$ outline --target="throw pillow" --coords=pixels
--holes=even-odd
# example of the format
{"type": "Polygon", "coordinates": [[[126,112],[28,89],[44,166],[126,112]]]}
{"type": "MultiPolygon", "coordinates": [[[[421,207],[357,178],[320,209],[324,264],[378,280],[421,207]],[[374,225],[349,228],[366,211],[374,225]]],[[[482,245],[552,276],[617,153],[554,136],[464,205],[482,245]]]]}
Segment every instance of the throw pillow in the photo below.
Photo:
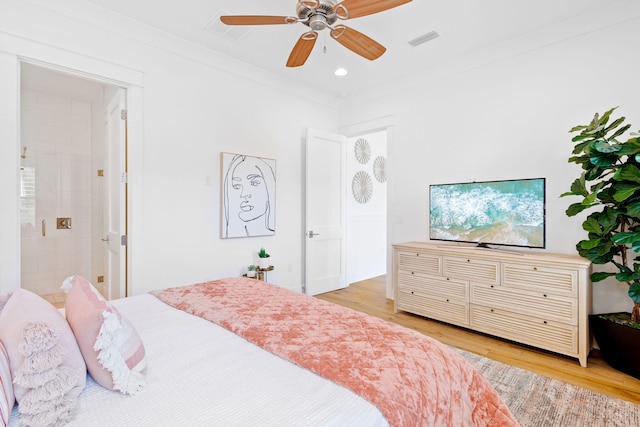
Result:
{"type": "Polygon", "coordinates": [[[138,334],[129,321],[118,313],[84,277],[76,275],[65,280],[61,289],[68,293],[65,304],[65,315],[72,329],[86,363],[88,371],[96,382],[106,388],[131,395],[138,393],[145,386],[146,360],[144,346],[138,334]]]}
{"type": "Polygon", "coordinates": [[[15,402],[13,391],[12,379],[10,369],[8,355],[4,346],[0,340],[0,422],[3,427],[8,425],[11,412],[15,402]]]}
{"type": "Polygon", "coordinates": [[[57,425],[67,423],[72,419],[78,396],[86,385],[86,366],[69,325],[54,306],[39,296],[24,289],[17,289],[13,293],[0,313],[0,339],[4,344],[7,351],[14,388],[14,394],[21,416],[20,420],[23,425],[57,425]]]}

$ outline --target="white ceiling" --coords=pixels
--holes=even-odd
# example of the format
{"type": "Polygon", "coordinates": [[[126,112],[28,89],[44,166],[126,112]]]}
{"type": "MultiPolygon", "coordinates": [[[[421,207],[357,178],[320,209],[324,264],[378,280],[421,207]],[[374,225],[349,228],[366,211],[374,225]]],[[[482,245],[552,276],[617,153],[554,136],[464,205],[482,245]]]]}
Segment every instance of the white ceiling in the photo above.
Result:
{"type": "Polygon", "coordinates": [[[418,0],[380,13],[340,22],[369,36],[387,48],[386,54],[374,61],[369,61],[349,51],[330,37],[325,29],[321,34],[306,64],[297,68],[287,68],[285,64],[291,50],[302,33],[309,29],[302,24],[243,27],[230,27],[233,31],[226,35],[217,32],[227,29],[216,17],[223,10],[225,14],[296,15],[296,0],[86,0],[86,2],[164,31],[309,87],[331,92],[337,96],[344,97],[392,80],[417,78],[423,71],[447,62],[494,46],[613,4],[617,0],[454,0],[440,1],[418,0]],[[433,30],[439,33],[441,37],[416,47],[409,46],[408,41],[433,30]],[[344,77],[336,77],[332,72],[338,67],[346,67],[350,73],[344,77]],[[244,29],[251,30],[238,41],[229,37],[244,29]],[[205,28],[210,21],[215,23],[213,32],[205,28]]]}

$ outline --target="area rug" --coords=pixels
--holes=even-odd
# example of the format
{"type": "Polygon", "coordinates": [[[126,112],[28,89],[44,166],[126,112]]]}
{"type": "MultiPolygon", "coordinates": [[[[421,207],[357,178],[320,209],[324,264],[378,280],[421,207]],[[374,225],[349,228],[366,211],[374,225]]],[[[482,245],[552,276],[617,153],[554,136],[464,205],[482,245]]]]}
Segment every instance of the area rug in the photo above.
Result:
{"type": "Polygon", "coordinates": [[[456,349],[461,354],[481,372],[494,387],[523,427],[597,427],[617,427],[640,426],[640,405],[608,396],[552,379],[468,352],[456,349]]]}

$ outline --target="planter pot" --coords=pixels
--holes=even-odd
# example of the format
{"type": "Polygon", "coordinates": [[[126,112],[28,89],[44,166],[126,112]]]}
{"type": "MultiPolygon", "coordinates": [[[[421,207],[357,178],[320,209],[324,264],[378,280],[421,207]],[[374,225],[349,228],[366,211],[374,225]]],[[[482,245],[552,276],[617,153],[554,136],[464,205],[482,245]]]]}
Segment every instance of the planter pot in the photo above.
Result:
{"type": "Polygon", "coordinates": [[[259,265],[260,269],[265,269],[269,268],[271,260],[269,256],[268,258],[259,258],[259,265]]]}
{"type": "Polygon", "coordinates": [[[634,377],[640,379],[640,344],[640,330],[621,324],[615,322],[597,315],[589,315],[591,330],[599,346],[604,359],[612,367],[618,370],[634,377]]]}
{"type": "Polygon", "coordinates": [[[255,270],[253,271],[247,271],[247,277],[251,278],[255,278],[256,276],[256,272],[255,270]]]}

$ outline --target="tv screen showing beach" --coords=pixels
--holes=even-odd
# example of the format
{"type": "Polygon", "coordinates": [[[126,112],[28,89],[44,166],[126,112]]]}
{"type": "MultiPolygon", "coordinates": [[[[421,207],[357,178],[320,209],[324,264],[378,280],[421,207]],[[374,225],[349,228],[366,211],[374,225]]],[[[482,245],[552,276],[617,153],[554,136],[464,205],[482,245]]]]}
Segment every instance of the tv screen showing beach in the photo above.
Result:
{"type": "Polygon", "coordinates": [[[534,248],[545,248],[545,178],[534,179],[430,185],[430,239],[483,244],[518,246],[534,248]]]}

